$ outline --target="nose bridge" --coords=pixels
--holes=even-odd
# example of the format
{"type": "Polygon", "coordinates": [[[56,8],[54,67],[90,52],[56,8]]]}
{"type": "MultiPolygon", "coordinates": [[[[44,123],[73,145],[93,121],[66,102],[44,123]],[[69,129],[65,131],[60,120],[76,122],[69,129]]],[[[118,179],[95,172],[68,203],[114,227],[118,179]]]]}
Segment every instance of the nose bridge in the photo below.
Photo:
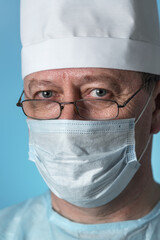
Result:
{"type": "Polygon", "coordinates": [[[66,102],[62,102],[59,104],[63,105],[66,105],[73,104],[73,106],[75,102],[71,101],[67,101],[66,102]]]}
{"type": "Polygon", "coordinates": [[[61,114],[60,119],[67,119],[74,120],[79,118],[78,113],[76,109],[75,102],[61,102],[61,107],[63,107],[62,110],[61,114]]]}

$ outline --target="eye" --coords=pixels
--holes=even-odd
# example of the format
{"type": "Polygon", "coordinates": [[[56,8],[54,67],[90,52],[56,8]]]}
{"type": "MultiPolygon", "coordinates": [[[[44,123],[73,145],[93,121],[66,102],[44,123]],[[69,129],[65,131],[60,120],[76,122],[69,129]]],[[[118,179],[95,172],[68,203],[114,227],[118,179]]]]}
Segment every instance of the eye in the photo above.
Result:
{"type": "Polygon", "coordinates": [[[52,95],[52,91],[43,91],[39,94],[41,94],[43,98],[51,98],[53,94],[52,95]]]}
{"type": "Polygon", "coordinates": [[[95,89],[91,91],[92,98],[93,97],[103,97],[109,92],[105,89],[95,89]]]}

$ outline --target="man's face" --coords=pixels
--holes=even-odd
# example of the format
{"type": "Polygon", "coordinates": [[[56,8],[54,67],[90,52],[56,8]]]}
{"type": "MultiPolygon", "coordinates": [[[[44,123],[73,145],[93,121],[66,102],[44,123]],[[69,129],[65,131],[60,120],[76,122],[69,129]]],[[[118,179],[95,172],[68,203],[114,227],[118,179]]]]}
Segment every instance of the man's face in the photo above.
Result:
{"type": "MultiPolygon", "coordinates": [[[[79,99],[108,99],[117,101],[119,104],[123,104],[129,97],[141,87],[142,81],[141,74],[136,72],[118,70],[104,69],[88,68],[84,69],[68,69],[52,70],[37,72],[29,75],[25,78],[24,83],[25,99],[48,99],[57,101],[62,102],[75,101],[79,99]]],[[[152,107],[153,103],[151,100],[146,110],[136,126],[136,146],[137,158],[143,150],[144,146],[148,139],[150,134],[151,129],[152,115],[152,107]]],[[[125,108],[120,109],[118,119],[132,118],[136,118],[139,116],[145,105],[149,96],[146,90],[142,89],[127,105],[125,108]]],[[[80,117],[76,113],[74,105],[65,105],[60,118],[65,119],[80,120],[80,117]]]]}

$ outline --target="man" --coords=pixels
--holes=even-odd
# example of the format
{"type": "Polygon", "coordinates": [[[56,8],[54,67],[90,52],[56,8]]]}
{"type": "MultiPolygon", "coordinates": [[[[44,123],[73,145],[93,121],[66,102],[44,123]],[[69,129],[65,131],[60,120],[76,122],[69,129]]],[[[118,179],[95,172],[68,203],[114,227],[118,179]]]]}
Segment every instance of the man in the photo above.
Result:
{"type": "Polygon", "coordinates": [[[21,0],[21,34],[23,46],[22,55],[22,73],[24,80],[24,89],[17,104],[27,116],[27,122],[29,129],[30,160],[34,161],[41,174],[51,191],[44,195],[21,204],[1,211],[0,216],[2,223],[0,227],[0,239],[104,239],[125,239],[129,240],[138,239],[152,239],[156,240],[160,238],[159,222],[160,218],[160,186],[153,181],[151,165],[152,136],[160,131],[160,60],[160,40],[156,0],[131,1],[125,0],[77,1],[21,0]]]}

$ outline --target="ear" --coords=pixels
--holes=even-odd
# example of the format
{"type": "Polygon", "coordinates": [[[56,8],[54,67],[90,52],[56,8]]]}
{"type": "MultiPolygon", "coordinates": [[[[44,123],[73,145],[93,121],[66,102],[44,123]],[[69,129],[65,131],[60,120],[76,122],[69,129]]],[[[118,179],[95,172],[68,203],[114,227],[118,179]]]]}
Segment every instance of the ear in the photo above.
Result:
{"type": "Polygon", "coordinates": [[[154,101],[153,99],[154,103],[154,106],[152,116],[151,134],[155,134],[159,132],[160,132],[160,80],[158,80],[157,84],[156,82],[155,90],[153,95],[154,101]]]}

